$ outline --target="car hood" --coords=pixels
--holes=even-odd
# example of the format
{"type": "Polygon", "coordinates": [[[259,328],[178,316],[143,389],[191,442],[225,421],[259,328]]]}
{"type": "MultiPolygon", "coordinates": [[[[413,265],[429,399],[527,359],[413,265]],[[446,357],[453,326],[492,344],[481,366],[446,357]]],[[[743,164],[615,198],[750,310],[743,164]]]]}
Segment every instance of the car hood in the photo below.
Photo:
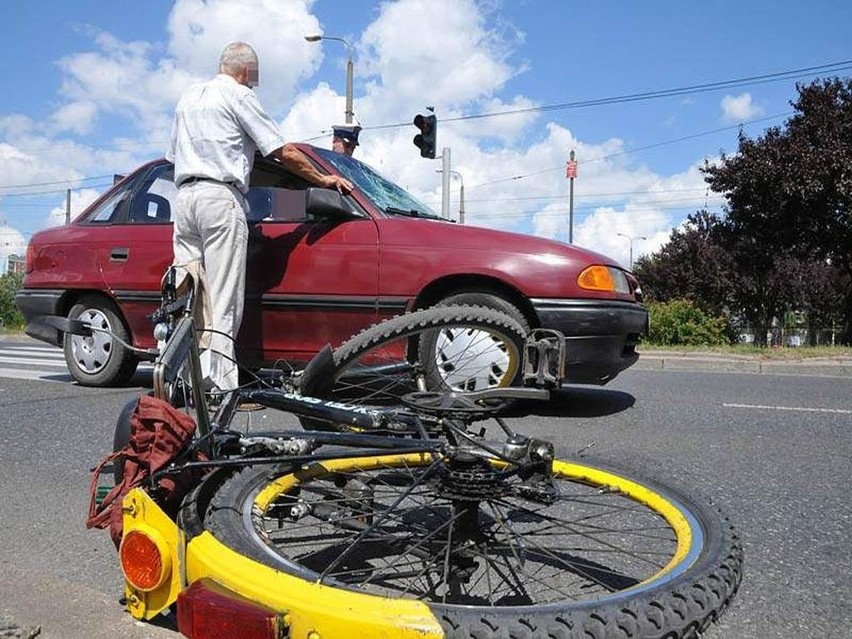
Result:
{"type": "Polygon", "coordinates": [[[550,256],[574,263],[607,265],[622,268],[617,262],[609,257],[577,246],[535,236],[474,226],[466,226],[443,220],[385,218],[377,221],[384,245],[388,245],[438,249],[498,252],[510,254],[531,255],[544,259],[550,256]],[[453,228],[448,233],[448,226],[453,228]]]}

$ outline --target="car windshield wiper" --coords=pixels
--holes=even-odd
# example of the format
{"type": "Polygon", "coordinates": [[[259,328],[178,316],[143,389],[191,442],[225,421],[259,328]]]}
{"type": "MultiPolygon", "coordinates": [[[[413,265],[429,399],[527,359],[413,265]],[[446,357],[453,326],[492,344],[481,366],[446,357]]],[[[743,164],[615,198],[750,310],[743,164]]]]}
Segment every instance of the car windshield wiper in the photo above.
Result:
{"type": "Polygon", "coordinates": [[[385,208],[384,211],[389,214],[396,215],[419,218],[439,219],[438,216],[420,211],[416,209],[403,209],[391,206],[385,208]]]}

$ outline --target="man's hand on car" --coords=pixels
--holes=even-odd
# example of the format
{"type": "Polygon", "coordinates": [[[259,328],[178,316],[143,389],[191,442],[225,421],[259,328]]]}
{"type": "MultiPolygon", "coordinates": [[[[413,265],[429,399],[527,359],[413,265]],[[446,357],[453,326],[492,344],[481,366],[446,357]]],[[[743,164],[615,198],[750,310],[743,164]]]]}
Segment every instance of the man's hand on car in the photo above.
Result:
{"type": "Polygon", "coordinates": [[[335,175],[326,175],[324,178],[326,188],[333,188],[342,194],[350,192],[352,190],[353,186],[351,182],[341,176],[335,175]]]}

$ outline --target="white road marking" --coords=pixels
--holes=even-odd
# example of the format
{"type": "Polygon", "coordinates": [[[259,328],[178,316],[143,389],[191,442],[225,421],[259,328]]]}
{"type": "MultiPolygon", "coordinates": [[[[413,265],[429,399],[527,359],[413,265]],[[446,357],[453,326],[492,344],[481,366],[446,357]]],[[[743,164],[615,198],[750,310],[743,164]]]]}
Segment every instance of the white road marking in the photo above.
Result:
{"type": "Polygon", "coordinates": [[[764,410],[778,410],[783,411],[806,412],[828,413],[839,414],[852,414],[852,409],[838,409],[824,408],[802,407],[794,407],[761,405],[739,404],[731,404],[725,403],[722,407],[733,408],[753,409],[764,410]]]}
{"type": "Polygon", "coordinates": [[[20,357],[6,357],[0,356],[0,363],[13,364],[26,364],[39,366],[58,367],[66,367],[65,360],[61,358],[45,359],[35,359],[20,357]]]}
{"type": "Polygon", "coordinates": [[[62,357],[63,355],[63,349],[45,346],[46,347],[33,346],[11,345],[8,345],[0,347],[0,352],[17,353],[30,352],[28,353],[50,355],[62,357]]]}
{"type": "Polygon", "coordinates": [[[55,373],[47,373],[42,371],[8,368],[0,368],[0,377],[5,378],[34,380],[66,383],[73,380],[70,374],[62,375],[55,373]]]}

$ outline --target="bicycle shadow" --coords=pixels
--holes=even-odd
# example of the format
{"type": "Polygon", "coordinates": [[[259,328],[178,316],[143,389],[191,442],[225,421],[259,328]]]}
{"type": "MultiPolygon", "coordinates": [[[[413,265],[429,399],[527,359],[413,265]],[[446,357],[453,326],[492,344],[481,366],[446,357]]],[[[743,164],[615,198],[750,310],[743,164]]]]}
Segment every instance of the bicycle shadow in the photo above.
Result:
{"type": "Polygon", "coordinates": [[[506,413],[505,417],[525,417],[530,416],[584,418],[610,416],[624,411],[634,406],[637,399],[631,394],[621,391],[595,387],[565,386],[559,390],[552,392],[550,401],[542,402],[531,400],[524,400],[517,403],[506,413]]]}

